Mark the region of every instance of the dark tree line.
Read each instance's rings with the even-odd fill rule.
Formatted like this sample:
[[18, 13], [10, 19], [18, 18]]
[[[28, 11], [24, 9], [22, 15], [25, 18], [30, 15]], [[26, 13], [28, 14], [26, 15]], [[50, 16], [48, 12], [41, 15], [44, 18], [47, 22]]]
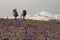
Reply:
[[[21, 15], [21, 16], [24, 21], [27, 13], [26, 10], [23, 10], [22, 14]], [[18, 15], [17, 9], [13, 9], [13, 15], [15, 18], [15, 20]]]

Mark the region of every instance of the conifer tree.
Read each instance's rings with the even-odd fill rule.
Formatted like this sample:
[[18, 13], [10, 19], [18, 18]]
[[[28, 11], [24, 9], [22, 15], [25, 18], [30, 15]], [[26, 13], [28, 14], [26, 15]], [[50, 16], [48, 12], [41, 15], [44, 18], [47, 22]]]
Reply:
[[15, 18], [15, 20], [18, 15], [17, 10], [15, 9], [13, 9], [13, 15]]
[[23, 10], [23, 12], [21, 16], [23, 17], [23, 19], [24, 21], [27, 13], [26, 10]]

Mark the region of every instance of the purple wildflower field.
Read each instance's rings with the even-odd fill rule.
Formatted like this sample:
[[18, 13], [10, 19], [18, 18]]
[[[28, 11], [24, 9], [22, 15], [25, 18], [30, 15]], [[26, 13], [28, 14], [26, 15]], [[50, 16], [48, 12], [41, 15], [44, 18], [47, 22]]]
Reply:
[[54, 28], [50, 28], [44, 27], [37, 25], [35, 25], [37, 26], [26, 23], [21, 22], [23, 21], [15, 20], [4, 20], [0, 19], [0, 40], [60, 40], [60, 32], [55, 30]]

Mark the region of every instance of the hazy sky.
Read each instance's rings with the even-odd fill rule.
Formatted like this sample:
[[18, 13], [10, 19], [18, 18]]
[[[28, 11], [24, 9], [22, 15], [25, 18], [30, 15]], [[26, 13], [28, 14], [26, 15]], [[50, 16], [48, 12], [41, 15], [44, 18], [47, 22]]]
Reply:
[[26, 9], [28, 14], [32, 15], [33, 14], [37, 13], [41, 11], [46, 11], [57, 14], [60, 14], [60, 0], [0, 0], [0, 17], [13, 16], [12, 14], [14, 13], [11, 11], [15, 8], [16, 8], [19, 14], [20, 15], [23, 9]]

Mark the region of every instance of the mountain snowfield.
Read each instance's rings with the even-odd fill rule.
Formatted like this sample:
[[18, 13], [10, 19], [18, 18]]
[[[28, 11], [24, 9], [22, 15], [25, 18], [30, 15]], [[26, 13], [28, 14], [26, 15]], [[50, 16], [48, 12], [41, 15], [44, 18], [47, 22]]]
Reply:
[[53, 14], [49, 12], [45, 11], [40, 11], [42, 12], [39, 12], [33, 15], [33, 16], [28, 15], [27, 14], [26, 19], [38, 20], [40, 20], [47, 21], [53, 19], [60, 20], [60, 15], [56, 14]]

